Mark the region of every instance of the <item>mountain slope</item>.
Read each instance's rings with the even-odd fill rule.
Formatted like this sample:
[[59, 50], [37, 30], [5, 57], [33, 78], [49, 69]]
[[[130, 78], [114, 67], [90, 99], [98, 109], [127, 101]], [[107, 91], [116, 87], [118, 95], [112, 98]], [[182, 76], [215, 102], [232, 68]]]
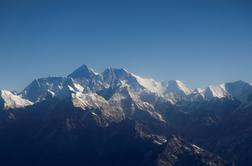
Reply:
[[239, 80], [241, 81], [239, 81], [228, 83], [225, 84], [225, 88], [228, 93], [239, 100], [240, 101], [244, 103], [244, 102], [248, 102], [248, 98], [251, 94], [252, 96], [252, 85], [243, 81]]
[[225, 98], [229, 97], [229, 93], [225, 90], [224, 85], [219, 85], [221, 86], [210, 86], [205, 90], [204, 95], [206, 99], [219, 98]]
[[75, 70], [74, 72], [69, 75], [68, 76], [68, 77], [75, 78], [82, 78], [80, 77], [90, 79], [99, 75], [99, 74], [95, 72], [92, 68], [88, 68], [86, 65], [82, 65], [82, 66]]
[[168, 81], [167, 87], [167, 91], [169, 94], [169, 92], [182, 95], [188, 95], [193, 92], [192, 91], [189, 87], [188, 87], [182, 82], [178, 80], [170, 80], [172, 81]]
[[20, 108], [28, 106], [34, 104], [28, 100], [24, 99], [17, 95], [16, 95], [9, 91], [3, 90], [1, 90], [0, 93], [0, 109], [5, 109], [3, 110], [11, 109]]
[[209, 152], [208, 152], [201, 148], [193, 144], [186, 143], [184, 140], [179, 137], [173, 135], [168, 139], [166, 147], [164, 150], [160, 155], [158, 161], [158, 166], [185, 166], [183, 165], [192, 166], [224, 166], [228, 165], [228, 163], [219, 157]]
[[[96, 166], [100, 165], [145, 166], [150, 166], [157, 165], [158, 157], [163, 152], [165, 152], [166, 144], [171, 141], [163, 135], [158, 135], [157, 132], [159, 129], [137, 120], [130, 120], [128, 119], [105, 126], [101, 125], [104, 119], [97, 113], [97, 116], [92, 114], [92, 108], [84, 110], [74, 107], [67, 101], [58, 101], [54, 99], [53, 100], [40, 102], [27, 110], [11, 111], [11, 113], [15, 115], [15, 119], [5, 120], [3, 120], [5, 116], [8, 119], [8, 115], [4, 112], [0, 112], [1, 121], [0, 136], [0, 144], [1, 146], [0, 153], [2, 157], [1, 163], [4, 165], [63, 165], [87, 165]], [[213, 160], [205, 155], [200, 158], [206, 162], [210, 162]], [[187, 163], [192, 164], [197, 162], [197, 157], [186, 161]], [[171, 148], [175, 149], [180, 148], [176, 143]], [[177, 155], [176, 151], [172, 151], [173, 155]], [[218, 158], [220, 164], [223, 160]], [[165, 132], [172, 132], [170, 129]], [[188, 143], [183, 142], [183, 146]], [[182, 155], [187, 153], [181, 152]]]

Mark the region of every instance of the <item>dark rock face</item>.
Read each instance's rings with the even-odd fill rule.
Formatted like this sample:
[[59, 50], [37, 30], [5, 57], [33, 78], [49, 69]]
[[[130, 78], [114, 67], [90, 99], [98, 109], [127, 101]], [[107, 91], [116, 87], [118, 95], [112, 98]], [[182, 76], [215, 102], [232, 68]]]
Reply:
[[167, 111], [167, 115], [166, 116], [172, 127], [176, 128], [176, 129], [183, 137], [208, 150], [223, 157], [224, 159], [232, 162], [238, 165], [249, 165], [251, 162], [251, 153], [252, 145], [250, 140], [252, 139], [252, 125], [251, 121], [252, 115], [252, 108], [250, 104], [243, 106], [238, 102], [234, 101], [217, 101], [206, 103], [187, 105], [189, 107], [183, 108], [180, 107], [181, 113], [175, 110], [171, 111]]
[[75, 78], [83, 78], [92, 79], [96, 75], [94, 71], [86, 66], [87, 65], [83, 65], [77, 69], [72, 73], [68, 76], [70, 77]]
[[193, 144], [189, 144], [179, 137], [173, 135], [168, 138], [168, 140], [167, 145], [163, 151], [159, 156], [158, 162], [158, 166], [182, 166], [186, 165], [199, 166], [223, 166], [228, 165], [228, 163], [219, 157]]
[[211, 151], [220, 155], [224, 158], [234, 162], [238, 165], [250, 165], [251, 161], [251, 157], [252, 157], [250, 152], [252, 148], [251, 140], [252, 138], [252, 125], [251, 120], [252, 114], [252, 110], [241, 110], [233, 112], [226, 115], [226, 116], [217, 126], [213, 126], [211, 130], [205, 128], [206, 132], [205, 131], [204, 136], [198, 137], [193, 135], [186, 134], [190, 137], [198, 144], [200, 144]]
[[[96, 111], [97, 115], [92, 114], [93, 110], [87, 110], [85, 111], [72, 107], [72, 104], [67, 101], [48, 100], [27, 108], [15, 110], [1, 111], [0, 116], [0, 139], [1, 145], [0, 154], [2, 159], [1, 163], [5, 165], [89, 165], [93, 166], [100, 165], [116, 165], [129, 166], [133, 165], [146, 166], [160, 165], [161, 159], [166, 161], [175, 165], [186, 162], [191, 164], [200, 162], [202, 160], [209, 163], [218, 163], [224, 165], [225, 163], [222, 159], [211, 154], [203, 150], [199, 150], [200, 155], [195, 148], [178, 137], [173, 136], [169, 137], [170, 133], [174, 133], [173, 129], [169, 129], [167, 126], [163, 126], [165, 130], [162, 130], [161, 124], [157, 123], [148, 123], [127, 119], [117, 123], [111, 123], [107, 126], [109, 120], [99, 115], [99, 110]], [[176, 161], [170, 160], [170, 155], [176, 155], [180, 157]], [[199, 158], [194, 156], [200, 156]]]

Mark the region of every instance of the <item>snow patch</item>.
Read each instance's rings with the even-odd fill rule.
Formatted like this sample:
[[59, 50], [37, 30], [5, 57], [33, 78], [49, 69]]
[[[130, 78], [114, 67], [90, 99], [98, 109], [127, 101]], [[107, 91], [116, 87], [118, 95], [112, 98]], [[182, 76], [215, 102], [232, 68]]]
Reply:
[[4, 107], [5, 111], [7, 109], [11, 109], [24, 107], [34, 104], [28, 100], [24, 99], [19, 96], [15, 95], [9, 91], [5, 90], [1, 90], [3, 91], [0, 91], [0, 96], [4, 102]]
[[77, 91], [78, 89], [79, 92], [83, 92], [84, 90], [84, 89], [80, 84], [74, 83], [73, 84]]
[[178, 80], [175, 80], [175, 81], [180, 89], [181, 90], [187, 95], [188, 95], [193, 91], [191, 89], [187, 87], [184, 83]]
[[209, 90], [210, 90], [213, 96], [213, 97], [222, 98], [229, 96], [228, 95], [228, 93], [224, 90], [226, 89], [224, 89], [220, 86], [211, 86], [213, 85], [209, 86]]
[[154, 81], [156, 80], [150, 79], [146, 79], [133, 74], [132, 74], [136, 79], [141, 86], [153, 93], [155, 93], [159, 95], [163, 95], [163, 94], [165, 91], [165, 87], [161, 85], [163, 84], [159, 82]]

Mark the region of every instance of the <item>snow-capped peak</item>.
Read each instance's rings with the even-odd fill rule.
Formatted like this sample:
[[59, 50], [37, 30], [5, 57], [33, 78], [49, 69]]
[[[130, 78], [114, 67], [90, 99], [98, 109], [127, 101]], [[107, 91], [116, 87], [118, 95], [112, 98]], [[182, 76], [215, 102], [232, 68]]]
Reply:
[[23, 90], [20, 94], [24, 98], [29, 100], [33, 102], [37, 102], [41, 101], [45, 99], [47, 95], [59, 97], [62, 96], [69, 96], [70, 93], [74, 92], [79, 92], [84, 93], [91, 92], [99, 94], [106, 92], [106, 95], [110, 96], [114, 95], [112, 94], [108, 95], [107, 93], [114, 93], [115, 89], [122, 85], [127, 85], [131, 88], [136, 92], [138, 96], [146, 98], [146, 95], [160, 97], [166, 100], [171, 101], [175, 104], [179, 101], [188, 100], [186, 101], [202, 100], [206, 100], [214, 98], [223, 98], [232, 96], [240, 101], [245, 102], [247, 101], [248, 96], [252, 95], [252, 85], [243, 81], [239, 81], [231, 83], [227, 83], [216, 86], [210, 86], [205, 89], [199, 89], [193, 90], [187, 86], [182, 82], [178, 80], [174, 80], [163, 83], [152, 79], [144, 78], [130, 72], [125, 69], [108, 68], [104, 70], [104, 72], [100, 74], [96, 73], [93, 69], [89, 68], [85, 65], [83, 65], [80, 67], [67, 77], [54, 77], [42, 78], [34, 80], [30, 85]]
[[222, 85], [216, 86], [210, 85], [205, 91], [205, 97], [208, 98], [213, 98], [211, 97], [218, 98], [224, 98], [229, 96], [229, 94], [225, 89], [223, 83]]
[[91, 78], [97, 75], [98, 75], [100, 74], [96, 72], [91, 68], [87, 67], [86, 65], [83, 65], [77, 69], [72, 73], [69, 75], [69, 77], [76, 78], [82, 77], [87, 78]]
[[192, 89], [191, 89], [188, 87], [182, 82], [178, 80], [170, 80], [172, 81], [168, 81], [167, 87], [167, 91], [168, 93], [172, 92], [172, 93], [188, 95], [191, 93], [192, 93]]
[[3, 108], [4, 110], [18, 108], [24, 107], [30, 105], [34, 104], [28, 100], [24, 99], [19, 96], [16, 95], [9, 91], [5, 90], [1, 90], [0, 93], [0, 99], [2, 100]]
[[149, 79], [143, 78], [134, 74], [131, 75], [134, 77], [135, 77], [137, 81], [142, 87], [151, 92], [159, 95], [163, 95], [164, 91], [165, 93], [165, 87], [162, 85], [163, 84], [152, 79]]
[[247, 102], [248, 96], [252, 95], [252, 85], [249, 83], [245, 82], [241, 80], [238, 80], [240, 81], [226, 83], [223, 85], [228, 93], [237, 99], [242, 102]]
[[108, 67], [110, 68], [105, 69], [103, 73], [103, 77], [105, 82], [112, 82], [118, 80], [124, 80], [129, 79], [130, 75], [130, 73], [126, 70], [122, 68], [120, 69], [114, 68]]

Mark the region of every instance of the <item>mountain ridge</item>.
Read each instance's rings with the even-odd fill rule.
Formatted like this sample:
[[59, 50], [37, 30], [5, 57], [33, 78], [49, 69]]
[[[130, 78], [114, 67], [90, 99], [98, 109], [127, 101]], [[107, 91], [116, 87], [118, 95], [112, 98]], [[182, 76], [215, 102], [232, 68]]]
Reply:
[[24, 100], [28, 100], [33, 103], [39, 102], [44, 99], [50, 94], [55, 97], [56, 96], [63, 96], [76, 91], [83, 93], [90, 93], [88, 92], [98, 93], [102, 91], [107, 91], [107, 89], [116, 89], [121, 85], [126, 84], [131, 87], [137, 92], [140, 97], [144, 94], [148, 96], [153, 95], [157, 97], [161, 97], [165, 100], [175, 104], [179, 102], [188, 101], [194, 102], [226, 98], [229, 99], [236, 99], [243, 103], [247, 103], [248, 98], [252, 93], [252, 85], [244, 81], [240, 80], [233, 82], [229, 82], [218, 85], [211, 85], [203, 89], [200, 88], [192, 89], [182, 82], [178, 80], [171, 80], [167, 82], [162, 82], [156, 81], [152, 79], [143, 78], [135, 74], [131, 73], [125, 69], [109, 68], [105, 69], [102, 73], [95, 72], [92, 68], [88, 68], [86, 65], [82, 65], [66, 77], [50, 77], [34, 79], [35, 80], [31, 83], [23, 90], [16, 95]]
[[[69, 84], [72, 88], [76, 88], [75, 83], [85, 90], [85, 93], [89, 91], [96, 92], [106, 89], [110, 88], [114, 88], [121, 84], [126, 83], [131, 86], [137, 91], [148, 91], [148, 93], [152, 93], [165, 98], [174, 104], [182, 100], [194, 101], [197, 100], [210, 100], [214, 98], [228, 98], [233, 97], [237, 98], [240, 102], [246, 102], [246, 97], [252, 93], [252, 85], [243, 81], [228, 82], [220, 85], [213, 86], [211, 85], [205, 88], [198, 91], [199, 88], [193, 89], [189, 88], [182, 82], [178, 80], [173, 80], [166, 82], [162, 82], [156, 81], [152, 79], [143, 78], [135, 74], [131, 73], [124, 69], [110, 68], [105, 69], [102, 73], [96, 73], [93, 69], [89, 68], [84, 64], [69, 75], [65, 77], [52, 77], [42, 78], [36, 79], [21, 92], [20, 91], [19, 95], [26, 99], [30, 100], [34, 102], [41, 100], [46, 94], [49, 89], [52, 93], [56, 93], [62, 89]], [[38, 91], [39, 95], [30, 94], [33, 93], [28, 91], [31, 87], [32, 91]], [[242, 89], [242, 91], [246, 91], [246, 95], [244, 97], [238, 89]]]

